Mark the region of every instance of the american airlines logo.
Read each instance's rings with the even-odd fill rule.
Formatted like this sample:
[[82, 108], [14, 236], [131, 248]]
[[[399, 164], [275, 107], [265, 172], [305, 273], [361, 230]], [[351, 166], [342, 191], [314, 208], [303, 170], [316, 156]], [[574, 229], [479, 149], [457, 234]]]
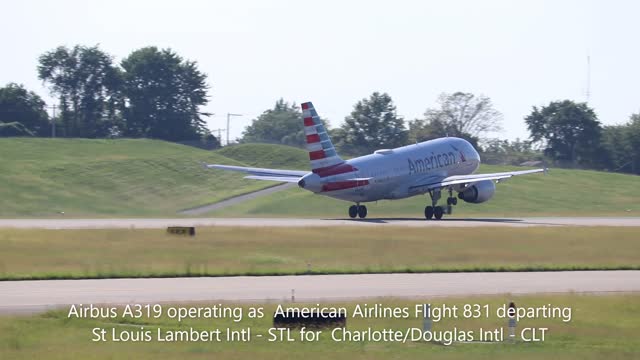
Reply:
[[[442, 153], [436, 154], [432, 152], [431, 155], [426, 157], [422, 159], [415, 159], [417, 160], [408, 159], [409, 170], [410, 174], [421, 173], [455, 164], [456, 162], [456, 157], [455, 152], [451, 151], [447, 153]], [[465, 162], [466, 160], [463, 153], [456, 148], [452, 144], [451, 147], [459, 153], [460, 157], [460, 162]]]

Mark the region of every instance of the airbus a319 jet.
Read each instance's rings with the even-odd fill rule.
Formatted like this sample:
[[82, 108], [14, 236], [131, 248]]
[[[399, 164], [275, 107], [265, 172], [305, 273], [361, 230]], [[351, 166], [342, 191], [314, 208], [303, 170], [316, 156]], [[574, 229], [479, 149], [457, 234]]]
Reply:
[[[368, 209], [363, 203], [381, 200], [395, 200], [428, 193], [432, 203], [424, 208], [425, 219], [442, 219], [443, 215], [452, 213], [452, 207], [456, 205], [458, 198], [468, 203], [481, 203], [490, 200], [495, 192], [495, 183], [514, 176], [544, 172], [547, 169], [539, 169], [482, 174], [473, 174], [480, 166], [480, 156], [470, 143], [463, 139], [450, 137], [436, 139], [392, 149], [377, 150], [372, 154], [343, 161], [337, 153], [312, 103], [301, 103], [307, 147], [312, 171], [285, 170], [222, 165], [212, 164], [205, 167], [243, 172], [248, 174], [245, 178], [250, 179], [297, 183], [299, 187], [317, 194], [331, 197], [354, 203], [347, 211], [351, 218], [366, 218]], [[447, 207], [437, 205], [444, 191], [448, 193]], [[457, 192], [457, 198], [452, 195]]]

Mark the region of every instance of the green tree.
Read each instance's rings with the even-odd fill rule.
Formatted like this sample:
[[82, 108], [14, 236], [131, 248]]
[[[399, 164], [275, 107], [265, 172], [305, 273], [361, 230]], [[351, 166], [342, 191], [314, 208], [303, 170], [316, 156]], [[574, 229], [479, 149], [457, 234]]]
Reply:
[[[251, 124], [245, 128], [241, 141], [245, 143], [270, 143], [281, 144], [300, 147], [304, 147], [306, 142], [304, 134], [304, 127], [302, 115], [300, 108], [294, 103], [289, 103], [281, 98], [275, 104], [273, 108], [265, 111], [259, 116], [253, 120]], [[325, 129], [327, 125], [325, 121]]]
[[353, 155], [359, 155], [369, 153], [382, 148], [392, 148], [405, 145], [407, 141], [407, 133], [403, 119], [397, 113], [391, 97], [386, 93], [373, 92], [369, 98], [364, 98], [356, 103], [350, 115], [346, 117], [343, 125], [333, 134], [340, 150]]
[[602, 133], [602, 147], [604, 151], [605, 162], [603, 166], [606, 170], [626, 172], [640, 174], [640, 114], [632, 114], [628, 123], [620, 125], [604, 126]]
[[49, 118], [45, 108], [45, 103], [42, 98], [32, 91], [28, 91], [24, 86], [13, 83], [10, 83], [4, 87], [0, 88], [0, 136], [10, 136], [23, 135], [21, 136], [36, 135], [43, 136], [49, 133]]
[[198, 69], [196, 62], [185, 60], [170, 49], [159, 49], [155, 47], [146, 47], [135, 51], [121, 62], [123, 70], [123, 94], [128, 104], [125, 113], [125, 120], [124, 135], [132, 137], [147, 137], [173, 141], [197, 140], [209, 135], [203, 116], [211, 115], [200, 111], [200, 107], [208, 103], [206, 78], [208, 77]]
[[119, 90], [121, 84], [118, 70], [114, 67], [112, 57], [101, 50], [97, 46], [89, 47], [77, 45], [70, 49], [63, 46], [57, 48], [44, 54], [39, 57], [38, 75], [41, 80], [50, 83], [50, 88], [53, 94], [59, 96], [61, 113], [61, 125], [64, 135], [71, 137], [103, 137], [109, 135], [118, 122], [118, 111], [123, 105]]
[[463, 138], [468, 141], [477, 149], [479, 148], [479, 138], [473, 136], [467, 133], [463, 133], [454, 127], [449, 125], [438, 119], [416, 119], [412, 121], [409, 121], [409, 143], [416, 143], [448, 136]]
[[423, 120], [417, 120], [414, 126], [414, 131], [418, 131], [418, 137], [421, 133], [426, 139], [414, 139], [418, 141], [422, 141], [433, 136], [441, 137], [447, 135], [465, 138], [476, 143], [479, 139], [483, 139], [488, 133], [501, 130], [502, 114], [494, 108], [490, 98], [482, 95], [478, 96], [471, 93], [457, 92], [450, 94], [446, 93], [442, 93], [437, 100], [439, 106], [432, 108], [428, 108], [425, 113]]
[[538, 149], [534, 148], [531, 141], [523, 141], [518, 138], [512, 141], [497, 139], [490, 139], [485, 141], [481, 152], [482, 162], [489, 164], [514, 165], [519, 165], [525, 162], [532, 161], [544, 161], [544, 157], [543, 152]]
[[533, 112], [524, 119], [534, 142], [541, 142], [545, 148], [544, 153], [552, 159], [561, 162], [568, 163], [575, 167], [579, 164], [585, 166], [596, 166], [601, 160], [600, 153], [601, 126], [593, 109], [589, 108], [586, 103], [578, 103], [568, 100], [552, 102], [547, 106], [541, 108], [533, 107]]
[[629, 142], [631, 155], [630, 154], [631, 168], [631, 172], [635, 174], [640, 174], [640, 113], [636, 114], [633, 114], [628, 125], [627, 140]]

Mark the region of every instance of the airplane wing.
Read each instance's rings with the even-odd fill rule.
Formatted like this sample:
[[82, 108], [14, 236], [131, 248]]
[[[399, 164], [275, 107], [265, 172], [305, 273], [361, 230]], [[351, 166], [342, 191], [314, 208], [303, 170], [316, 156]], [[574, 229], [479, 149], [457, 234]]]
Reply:
[[247, 167], [213, 164], [209, 165], [207, 164], [203, 164], [204, 168], [214, 169], [218, 169], [242, 172], [249, 175], [244, 177], [247, 179], [272, 181], [287, 182], [298, 182], [302, 177], [308, 173], [308, 171], [288, 170], [275, 169], [259, 168]]
[[469, 175], [461, 175], [451, 176], [439, 179], [433, 177], [425, 179], [421, 179], [420, 183], [410, 187], [411, 192], [424, 192], [449, 186], [459, 184], [473, 183], [478, 181], [493, 180], [498, 182], [515, 176], [544, 172], [546, 173], [547, 169], [538, 169], [493, 173]]

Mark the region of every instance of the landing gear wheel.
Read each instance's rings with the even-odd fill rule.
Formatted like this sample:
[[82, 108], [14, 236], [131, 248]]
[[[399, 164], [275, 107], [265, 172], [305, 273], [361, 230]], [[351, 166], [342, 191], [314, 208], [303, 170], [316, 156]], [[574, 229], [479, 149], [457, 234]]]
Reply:
[[425, 215], [425, 217], [427, 220], [431, 220], [433, 218], [434, 212], [434, 208], [431, 206], [426, 206], [424, 211]]
[[434, 217], [438, 220], [442, 219], [444, 212], [442, 207], [440, 206], [436, 206], [434, 209]]
[[358, 207], [355, 205], [353, 205], [349, 207], [349, 211], [348, 211], [350, 218], [356, 218], [358, 214]]
[[457, 205], [457, 201], [458, 199], [454, 197], [450, 198], [452, 199], [451, 202], [452, 202], [451, 205], [455, 205], [453, 206]]
[[365, 218], [367, 215], [367, 210], [366, 206], [362, 205], [360, 206], [359, 206], [357, 211], [360, 218]]

